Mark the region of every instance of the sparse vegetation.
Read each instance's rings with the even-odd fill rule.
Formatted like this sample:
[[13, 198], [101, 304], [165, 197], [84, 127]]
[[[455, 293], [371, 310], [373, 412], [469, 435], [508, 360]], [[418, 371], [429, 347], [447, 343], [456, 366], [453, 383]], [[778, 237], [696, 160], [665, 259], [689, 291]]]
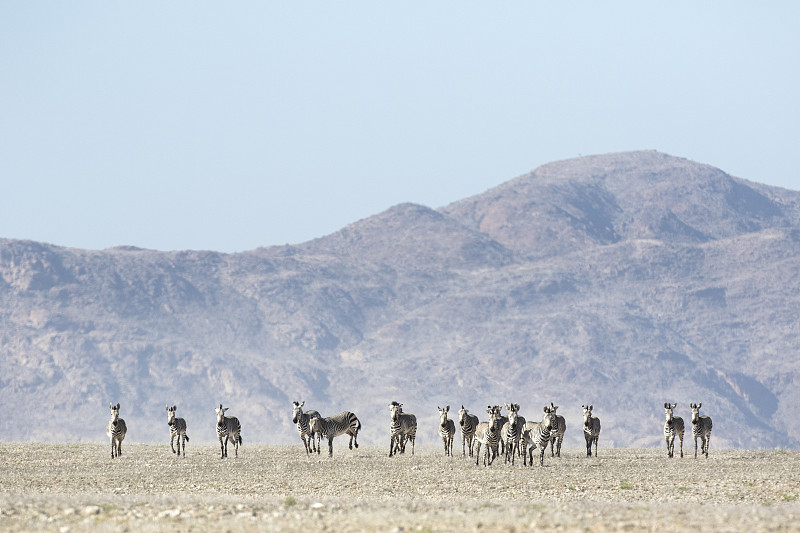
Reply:
[[[480, 521], [482, 531], [528, 530], [560, 524], [560, 529], [647, 530], [655, 523], [670, 524], [670, 530], [727, 529], [753, 531], [778, 530], [793, 526], [800, 509], [794, 482], [800, 469], [800, 451], [753, 456], [751, 452], [718, 450], [714, 462], [665, 458], [661, 450], [607, 449], [601, 458], [587, 462], [583, 448], [564, 448], [561, 459], [545, 458], [545, 467], [510, 466], [497, 461], [492, 467], [477, 467], [467, 458], [442, 456], [439, 447], [417, 447], [415, 456], [386, 457], [384, 447], [365, 447], [333, 457], [307, 457], [302, 446], [263, 446], [252, 444], [241, 449], [239, 458], [220, 459], [217, 445], [192, 445], [186, 458], [177, 459], [166, 445], [129, 445], [121, 458], [111, 461], [105, 445], [0, 444], [0, 454], [9, 459], [0, 470], [0, 525], [2, 531], [139, 531], [233, 530], [246, 531], [473, 531]], [[730, 491], [731, 487], [747, 487], [745, 493]], [[686, 486], [687, 477], [700, 480]]]

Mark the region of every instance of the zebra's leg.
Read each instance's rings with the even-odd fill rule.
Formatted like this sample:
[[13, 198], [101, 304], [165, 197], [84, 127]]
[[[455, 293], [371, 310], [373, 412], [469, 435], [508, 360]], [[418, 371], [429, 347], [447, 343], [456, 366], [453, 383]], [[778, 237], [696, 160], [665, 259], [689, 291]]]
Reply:
[[597, 448], [598, 444], [599, 436], [597, 436], [594, 438], [595, 452], [595, 457], [597, 457]]
[[393, 437], [390, 437], [390, 442], [389, 457], [392, 457], [393, 455], [394, 450], [395, 446], [395, 437], [391, 436]]
[[219, 437], [219, 439], [221, 450], [221, 455], [220, 457], [221, 459], [225, 457], [225, 450], [222, 437]]
[[351, 432], [350, 434], [349, 449], [353, 449], [354, 436]]
[[[697, 442], [698, 436], [696, 435], [694, 436], [695, 452], [695, 460], [697, 457], [697, 450], [698, 446]], [[701, 440], [701, 446], [703, 445], [702, 441], [702, 437]], [[702, 455], [702, 450], [701, 453]]]
[[671, 445], [669, 436], [666, 436], [665, 439], [667, 449], [668, 457], [672, 458], [672, 450], [670, 445], [670, 443]]
[[[545, 450], [546, 449], [542, 448], [540, 456], [540, 466], [544, 467], [543, 466], [543, 460], [545, 452]], [[552, 449], [552, 443], [551, 445], [551, 451]]]
[[557, 451], [556, 455], [560, 458], [561, 447], [562, 445], [563, 440], [563, 436], [557, 438]]
[[116, 442], [118, 442], [117, 447], [117, 457], [121, 456], [122, 454], [121, 447], [122, 439], [120, 439]]
[[684, 457], [683, 450], [683, 436], [681, 433], [680, 438], [680, 457], [682, 458]]
[[329, 457], [331, 457], [333, 456], [333, 438], [330, 433], [328, 437]]

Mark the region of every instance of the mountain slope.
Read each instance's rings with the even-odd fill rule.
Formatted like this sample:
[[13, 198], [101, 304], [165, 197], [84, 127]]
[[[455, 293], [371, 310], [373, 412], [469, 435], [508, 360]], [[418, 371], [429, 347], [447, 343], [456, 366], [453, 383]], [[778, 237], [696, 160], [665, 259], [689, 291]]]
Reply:
[[364, 423], [362, 442], [385, 443], [389, 401], [400, 401], [419, 418], [421, 442], [436, 442], [437, 405], [466, 406], [481, 417], [488, 404], [517, 402], [528, 419], [539, 419], [543, 405], [555, 402], [568, 420], [567, 445], [581, 445], [580, 404], [592, 402], [603, 423], [602, 442], [617, 446], [661, 446], [664, 401], [679, 402], [678, 413], [688, 418], [688, 402], [703, 402], [705, 412], [714, 418], [714, 446], [798, 446], [800, 428], [784, 424], [799, 401], [800, 364], [794, 356], [797, 312], [800, 307], [800, 193], [747, 182], [708, 166], [654, 152], [630, 152], [551, 163], [481, 194], [435, 210], [405, 203], [308, 243], [227, 254], [208, 252], [159, 252], [129, 248], [87, 251], [23, 241], [0, 240], [0, 408], [0, 440], [103, 440], [108, 403], [120, 401], [132, 441], [167, 441], [165, 404], [177, 404], [194, 441], [214, 441], [214, 407], [223, 402], [242, 421], [245, 441], [299, 442], [290, 419], [291, 401], [300, 400], [327, 415], [346, 409], [356, 412]]

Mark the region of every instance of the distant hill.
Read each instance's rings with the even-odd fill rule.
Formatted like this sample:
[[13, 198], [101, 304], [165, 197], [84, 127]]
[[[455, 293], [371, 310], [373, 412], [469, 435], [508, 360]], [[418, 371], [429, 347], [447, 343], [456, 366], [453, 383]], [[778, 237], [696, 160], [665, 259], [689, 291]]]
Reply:
[[566, 445], [583, 445], [581, 404], [592, 403], [603, 424], [600, 446], [663, 446], [663, 402], [676, 402], [687, 423], [686, 447], [692, 448], [688, 403], [699, 402], [714, 421], [713, 447], [799, 447], [800, 426], [789, 423], [800, 400], [797, 317], [800, 307], [800, 193], [736, 179], [713, 167], [651, 151], [593, 156], [551, 163], [476, 196], [436, 209], [405, 203], [321, 238], [294, 246], [269, 247], [236, 254], [191, 251], [161, 252], [125, 247], [94, 252], [25, 241], [0, 241], [0, 440], [103, 441], [109, 402], [121, 402], [131, 441], [168, 441], [165, 405], [179, 404], [178, 415], [186, 417], [192, 442], [214, 441], [214, 408], [222, 402], [242, 423], [245, 442], [300, 443], [290, 419], [293, 399], [328, 415], [351, 409], [363, 420], [362, 443], [388, 444], [388, 404], [395, 399], [419, 417], [419, 443], [437, 443], [438, 406], [450, 405], [454, 418], [462, 404], [484, 419], [486, 405], [517, 402], [528, 419], [540, 419], [543, 405], [555, 402], [567, 420]]

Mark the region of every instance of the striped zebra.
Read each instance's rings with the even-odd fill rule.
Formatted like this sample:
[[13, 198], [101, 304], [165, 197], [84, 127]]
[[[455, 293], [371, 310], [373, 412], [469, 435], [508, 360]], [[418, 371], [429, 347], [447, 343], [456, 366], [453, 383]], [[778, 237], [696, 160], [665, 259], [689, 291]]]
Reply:
[[557, 456], [560, 458], [560, 453], [566, 428], [566, 422], [564, 417], [557, 414], [556, 412], [559, 406], [555, 406], [551, 401], [551, 410], [556, 418], [557, 426], [553, 428], [550, 437], [551, 458]]
[[125, 421], [119, 417], [120, 403], [116, 404], [116, 406], [110, 403], [109, 406], [111, 413], [111, 418], [108, 423], [107, 428], [107, 435], [110, 439], [111, 447], [111, 455], [112, 459], [121, 455], [121, 444], [126, 435], [127, 429]]
[[505, 407], [508, 411], [508, 421], [503, 425], [502, 432], [502, 437], [506, 444], [505, 455], [505, 462], [508, 463], [510, 461], [513, 465], [515, 461], [515, 457], [519, 450], [519, 444], [523, 427], [525, 423], [525, 419], [518, 415], [519, 404], [505, 404]]
[[333, 457], [333, 439], [337, 436], [345, 434], [350, 435], [349, 449], [358, 448], [357, 436], [362, 426], [360, 421], [354, 413], [348, 411], [344, 411], [334, 416], [322, 418], [312, 418], [310, 422], [310, 428], [312, 432], [317, 432], [328, 439], [329, 457]]
[[498, 422], [500, 429], [499, 454], [506, 454], [506, 445], [503, 434], [502, 429], [509, 420], [507, 416], [502, 415], [502, 409], [500, 405], [496, 405], [491, 408], [496, 410], [498, 415]]
[[489, 421], [479, 423], [476, 430], [475, 437], [477, 442], [476, 459], [476, 466], [479, 465], [481, 445], [484, 445], [484, 466], [490, 466], [500, 451], [498, 451], [502, 429], [500, 422], [500, 411], [498, 406], [487, 406], [487, 412], [489, 415]]
[[668, 453], [668, 457], [672, 458], [674, 455], [674, 440], [677, 435], [680, 441], [680, 456], [683, 457], [684, 422], [682, 418], [674, 416], [673, 412], [678, 403], [670, 404], [666, 401], [664, 405], [666, 419], [664, 427], [664, 432]]
[[[307, 454], [314, 452], [320, 453], [320, 447], [317, 443], [321, 443], [321, 437], [319, 432], [311, 432], [311, 418], [320, 418], [320, 414], [315, 410], [310, 410], [303, 412], [304, 401], [302, 402], [293, 401], [292, 422], [296, 424], [296, 428], [305, 447]], [[315, 434], [317, 439], [315, 441]]]
[[468, 444], [470, 452], [469, 456], [473, 457], [473, 442], [476, 430], [479, 423], [479, 420], [477, 416], [469, 414], [468, 410], [463, 405], [459, 411], [459, 421], [462, 437], [462, 457], [466, 457], [466, 444]]
[[690, 405], [692, 412], [692, 433], [695, 443], [695, 458], [697, 458], [697, 439], [701, 438], [701, 455], [708, 457], [708, 449], [712, 427], [712, 421], [709, 416], [699, 415], [699, 410], [702, 406], [702, 403], [697, 404], [691, 403]]
[[[186, 433], [187, 427], [185, 419], [175, 416], [177, 407], [175, 406], [170, 407], [166, 405], [166, 410], [168, 413], [168, 425], [170, 428], [170, 443], [173, 453], [177, 453], [179, 457], [181, 454], [181, 444], [183, 441], [183, 454], [185, 458], [185, 443], [189, 441], [189, 437]], [[178, 448], [176, 452], [173, 443], [176, 439], [177, 441]]]
[[600, 419], [592, 416], [593, 405], [586, 406], [584, 404], [581, 409], [583, 409], [584, 423], [583, 427], [587, 451], [587, 457], [592, 457], [591, 447], [594, 442], [595, 450], [595, 456], [597, 456], [597, 450], [599, 435], [601, 428]]
[[452, 451], [455, 432], [455, 426], [454, 421], [448, 418], [448, 414], [450, 407], [449, 405], [444, 409], [438, 407], [440, 418], [439, 433], [443, 441], [445, 453], [446, 456], [452, 456]]
[[410, 441], [412, 445], [412, 455], [414, 455], [414, 450], [417, 427], [417, 423], [415, 415], [402, 412], [402, 404], [394, 401], [389, 405], [390, 409], [390, 457], [397, 453], [404, 453], [406, 442]]
[[225, 412], [230, 408], [223, 408], [221, 403], [219, 408], [215, 410], [217, 417], [216, 431], [221, 447], [221, 458], [227, 458], [227, 445], [229, 440], [234, 444], [235, 452], [235, 456], [238, 457], [238, 446], [242, 444], [241, 427], [239, 420], [235, 417], [226, 417]]
[[549, 406], [544, 406], [544, 415], [541, 422], [526, 422], [523, 428], [521, 439], [524, 465], [529, 461], [531, 466], [533, 466], [533, 450], [538, 446], [540, 449], [540, 466], [543, 466], [543, 460], [545, 451], [550, 440], [550, 436], [552, 431], [557, 428], [557, 422], [555, 413]]

